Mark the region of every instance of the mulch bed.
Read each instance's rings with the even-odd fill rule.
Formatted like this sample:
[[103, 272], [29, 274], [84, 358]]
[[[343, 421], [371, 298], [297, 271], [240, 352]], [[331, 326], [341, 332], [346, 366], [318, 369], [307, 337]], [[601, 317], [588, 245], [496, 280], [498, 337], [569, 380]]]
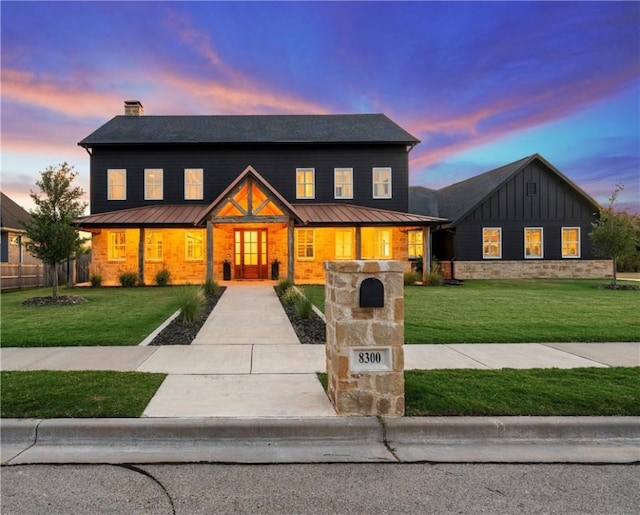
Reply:
[[326, 344], [326, 339], [325, 322], [313, 311], [309, 319], [300, 319], [296, 316], [294, 307], [286, 304], [280, 299], [282, 305], [299, 339], [302, 344]]
[[55, 299], [50, 296], [47, 297], [33, 297], [26, 300], [21, 303], [22, 305], [27, 306], [38, 306], [61, 305], [75, 305], [85, 303], [89, 301], [83, 297], [77, 296], [59, 296]]

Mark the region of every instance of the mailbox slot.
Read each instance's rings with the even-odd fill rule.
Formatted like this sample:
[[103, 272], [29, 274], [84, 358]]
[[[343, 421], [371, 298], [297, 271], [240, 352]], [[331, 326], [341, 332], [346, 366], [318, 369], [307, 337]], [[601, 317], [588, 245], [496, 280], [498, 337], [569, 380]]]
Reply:
[[378, 278], [368, 278], [363, 280], [360, 286], [359, 297], [359, 307], [376, 307], [374, 308], [384, 307], [384, 285]]

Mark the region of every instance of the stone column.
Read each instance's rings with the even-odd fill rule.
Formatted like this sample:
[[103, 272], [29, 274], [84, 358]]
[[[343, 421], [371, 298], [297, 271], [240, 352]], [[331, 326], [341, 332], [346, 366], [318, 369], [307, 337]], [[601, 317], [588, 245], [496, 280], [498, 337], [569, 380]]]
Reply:
[[370, 261], [357, 260], [325, 262], [326, 281], [325, 286], [325, 308], [327, 339], [326, 349], [328, 382], [328, 395], [339, 415], [381, 415], [400, 416], [404, 414], [404, 286], [403, 281], [404, 263], [397, 261]]

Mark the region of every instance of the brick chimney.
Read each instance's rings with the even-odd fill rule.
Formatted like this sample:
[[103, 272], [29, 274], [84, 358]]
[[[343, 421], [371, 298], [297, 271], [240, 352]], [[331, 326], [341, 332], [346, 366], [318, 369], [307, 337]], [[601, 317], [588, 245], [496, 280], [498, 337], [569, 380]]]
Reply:
[[125, 116], [142, 116], [144, 113], [144, 109], [141, 102], [138, 100], [126, 100], [124, 103], [124, 112]]

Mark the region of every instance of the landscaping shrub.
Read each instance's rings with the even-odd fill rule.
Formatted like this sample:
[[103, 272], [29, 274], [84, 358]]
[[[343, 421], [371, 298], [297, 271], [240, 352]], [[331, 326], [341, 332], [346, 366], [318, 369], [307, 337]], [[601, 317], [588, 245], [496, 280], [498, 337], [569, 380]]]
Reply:
[[289, 287], [282, 295], [282, 299], [285, 304], [289, 305], [293, 305], [298, 298], [301, 297], [300, 295], [293, 287]]
[[202, 287], [203, 292], [207, 296], [213, 296], [217, 294], [219, 289], [218, 283], [210, 277], [208, 278], [207, 278]]
[[297, 295], [293, 302], [293, 304], [296, 316], [300, 319], [306, 319], [310, 318], [312, 310], [312, 303], [305, 296]]
[[168, 269], [164, 268], [163, 268], [156, 273], [155, 277], [155, 281], [157, 285], [162, 287], [168, 285], [170, 281], [171, 275]]
[[205, 294], [201, 288], [193, 286], [184, 286], [177, 290], [177, 296], [180, 313], [179, 312], [178, 318], [182, 323], [189, 324], [195, 321], [200, 315], [205, 305], [206, 301]]
[[282, 296], [286, 291], [292, 287], [292, 282], [287, 279], [284, 279], [279, 281], [277, 285], [275, 287], [276, 293], [278, 296]]
[[405, 286], [412, 285], [421, 280], [421, 276], [419, 273], [412, 271], [410, 272], [406, 272], [404, 275], [404, 284]]
[[134, 287], [137, 283], [138, 277], [136, 272], [128, 271], [129, 272], [124, 272], [120, 274], [119, 278], [121, 286], [126, 287]]
[[102, 276], [99, 274], [91, 274], [90, 279], [91, 287], [96, 288], [101, 286], [102, 282]]
[[431, 286], [442, 286], [444, 279], [441, 272], [438, 264], [434, 263], [431, 268], [430, 272], [427, 274], [426, 285]]

